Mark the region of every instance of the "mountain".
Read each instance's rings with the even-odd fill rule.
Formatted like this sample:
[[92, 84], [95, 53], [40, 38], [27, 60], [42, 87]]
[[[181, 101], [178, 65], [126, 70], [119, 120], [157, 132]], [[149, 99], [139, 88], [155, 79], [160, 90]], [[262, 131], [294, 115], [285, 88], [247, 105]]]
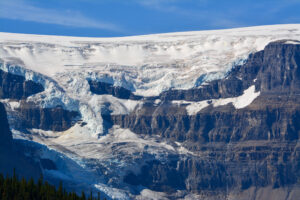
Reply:
[[12, 138], [12, 135], [10, 131], [7, 119], [7, 115], [3, 104], [0, 102], [0, 125], [1, 129], [0, 134], [0, 171], [8, 175], [13, 173], [14, 170], [19, 174], [28, 179], [33, 178], [37, 179], [42, 173], [41, 169], [37, 162], [33, 159], [25, 155], [22, 150], [24, 150], [25, 146], [21, 144], [15, 143]]
[[[14, 143], [25, 158], [35, 160], [46, 180], [57, 185], [61, 179], [69, 190], [99, 190], [111, 199], [296, 199], [300, 192], [300, 150], [298, 146], [300, 130], [300, 25], [292, 24], [209, 31], [174, 33], [116, 38], [84, 38], [0, 33], [0, 99], [5, 108], [1, 110], [3, 126], [10, 129], [1, 135], [2, 146]], [[20, 156], [13, 156], [13, 160]]]

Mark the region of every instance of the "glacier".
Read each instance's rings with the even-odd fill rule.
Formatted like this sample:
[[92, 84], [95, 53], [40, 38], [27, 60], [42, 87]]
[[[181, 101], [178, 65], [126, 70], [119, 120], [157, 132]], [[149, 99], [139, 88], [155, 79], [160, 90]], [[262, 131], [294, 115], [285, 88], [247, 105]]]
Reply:
[[[35, 103], [43, 108], [61, 106], [65, 109], [79, 112], [81, 116], [81, 122], [87, 123], [84, 127], [78, 123], [66, 131], [59, 132], [29, 129], [30, 135], [14, 129], [15, 118], [13, 112], [20, 104], [16, 101], [1, 100], [6, 106], [14, 138], [37, 143], [49, 148], [41, 157], [50, 157], [60, 163], [64, 162], [71, 163], [68, 171], [59, 172], [47, 171], [47, 175], [67, 179], [66, 174], [75, 174], [71, 179], [85, 181], [91, 186], [104, 192], [109, 198], [128, 199], [132, 193], [127, 185], [118, 181], [123, 172], [130, 170], [138, 170], [148, 158], [153, 158], [164, 161], [168, 155], [194, 155], [178, 143], [167, 141], [155, 136], [141, 136], [134, 133], [129, 130], [114, 126], [108, 130], [104, 130], [102, 114], [104, 108], [110, 109], [112, 115], [128, 114], [143, 105], [144, 100], [126, 100], [117, 98], [110, 95], [96, 95], [91, 93], [88, 80], [95, 80], [108, 83], [128, 89], [135, 94], [145, 97], [156, 96], [165, 91], [172, 89], [188, 89], [198, 87], [210, 81], [223, 78], [232, 68], [245, 62], [250, 54], [262, 50], [270, 42], [283, 39], [300, 40], [300, 24], [290, 24], [208, 31], [199, 31], [148, 35], [114, 38], [93, 38], [0, 33], [0, 70], [23, 76], [27, 79], [42, 84], [46, 90], [29, 97], [26, 101]], [[237, 108], [243, 108], [252, 102], [259, 94], [255, 92], [254, 86], [244, 91], [244, 95], [235, 98], [212, 100], [214, 106], [223, 105], [231, 103]], [[173, 102], [180, 104], [188, 103], [187, 109], [189, 114], [193, 114], [208, 105], [207, 100], [203, 102]], [[156, 193], [143, 188], [140, 197], [155, 195], [162, 199], [164, 194]], [[88, 174], [80, 176], [84, 168]], [[154, 104], [161, 104], [160, 100], [156, 99]], [[53, 157], [59, 155], [59, 159]]]

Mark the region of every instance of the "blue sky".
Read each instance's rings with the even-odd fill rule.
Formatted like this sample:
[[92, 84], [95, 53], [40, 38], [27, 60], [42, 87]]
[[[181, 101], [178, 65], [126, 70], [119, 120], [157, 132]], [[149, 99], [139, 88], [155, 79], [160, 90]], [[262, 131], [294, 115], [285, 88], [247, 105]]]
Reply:
[[42, 34], [80, 36], [103, 37], [135, 35], [168, 32], [202, 30], [230, 28], [261, 25], [292, 23], [300, 23], [300, 0], [0, 0], [0, 32], [8, 32]]

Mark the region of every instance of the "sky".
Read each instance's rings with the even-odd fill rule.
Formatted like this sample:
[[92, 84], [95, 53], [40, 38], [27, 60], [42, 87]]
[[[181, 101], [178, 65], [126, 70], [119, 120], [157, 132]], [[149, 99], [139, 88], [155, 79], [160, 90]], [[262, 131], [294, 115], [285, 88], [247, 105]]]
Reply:
[[293, 23], [300, 23], [300, 0], [0, 0], [0, 32], [29, 33], [36, 34], [78, 36], [99, 37], [113, 37], [160, 33], [203, 30], [222, 29], [251, 26]]

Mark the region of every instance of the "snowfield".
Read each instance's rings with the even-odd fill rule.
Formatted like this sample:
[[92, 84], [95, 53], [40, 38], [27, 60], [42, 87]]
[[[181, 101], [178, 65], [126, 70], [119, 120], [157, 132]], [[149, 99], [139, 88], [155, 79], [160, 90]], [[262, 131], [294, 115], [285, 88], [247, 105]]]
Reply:
[[[22, 75], [27, 79], [40, 83], [45, 87], [45, 91], [31, 96], [27, 100], [45, 108], [59, 105], [68, 110], [78, 111], [86, 125], [82, 126], [78, 123], [65, 132], [55, 132], [36, 129], [27, 130], [32, 134], [26, 134], [14, 129], [14, 110], [20, 106], [18, 101], [0, 100], [5, 104], [14, 138], [33, 141], [46, 146], [51, 150], [47, 158], [55, 157], [58, 163], [62, 160], [69, 164], [68, 171], [48, 171], [48, 176], [67, 177], [78, 181], [82, 180], [107, 194], [110, 198], [127, 199], [130, 192], [123, 183], [118, 183], [123, 172], [129, 170], [138, 171], [148, 157], [163, 160], [170, 154], [196, 156], [180, 143], [172, 143], [153, 136], [149, 137], [137, 135], [129, 130], [114, 126], [108, 130], [104, 130], [102, 115], [103, 109], [109, 109], [112, 115], [128, 114], [143, 105], [143, 100], [126, 100], [117, 98], [110, 95], [96, 95], [91, 93], [88, 80], [97, 80], [130, 89], [135, 95], [154, 96], [172, 88], [177, 89], [186, 89], [198, 87], [212, 80], [223, 78], [236, 65], [244, 63], [250, 54], [264, 49], [269, 42], [284, 39], [289, 39], [288, 44], [300, 44], [294, 40], [300, 40], [300, 24], [284, 25], [263, 26], [223, 30], [186, 32], [115, 38], [92, 38], [0, 33], [0, 69], [15, 74]], [[187, 104], [186, 108], [189, 115], [194, 114], [210, 105], [215, 107], [231, 103], [237, 109], [244, 108], [260, 95], [259, 91], [255, 92], [255, 87], [251, 86], [239, 97], [196, 102], [178, 101], [173, 101], [174, 104]], [[164, 194], [154, 192], [144, 188], [137, 199], [154, 198], [164, 199]], [[81, 175], [83, 168], [86, 172], [86, 179]], [[158, 105], [162, 102], [158, 98], [153, 104]], [[57, 156], [53, 151], [67, 157]]]
[[[131, 90], [137, 94], [145, 96], [157, 95], [161, 92], [170, 88], [178, 88], [185, 89], [200, 85], [204, 81], [220, 78], [234, 65], [247, 59], [249, 53], [261, 50], [271, 41], [285, 39], [300, 39], [300, 25], [292, 24], [285, 25], [264, 26], [212, 31], [201, 31], [150, 35], [115, 38], [95, 38], [52, 36], [0, 33], [0, 51], [1, 59], [8, 63], [17, 64], [34, 71], [49, 76], [60, 83], [69, 83], [64, 85], [66, 90], [76, 81], [78, 76], [110, 82]], [[207, 75], [199, 82], [198, 78], [203, 74]]]

